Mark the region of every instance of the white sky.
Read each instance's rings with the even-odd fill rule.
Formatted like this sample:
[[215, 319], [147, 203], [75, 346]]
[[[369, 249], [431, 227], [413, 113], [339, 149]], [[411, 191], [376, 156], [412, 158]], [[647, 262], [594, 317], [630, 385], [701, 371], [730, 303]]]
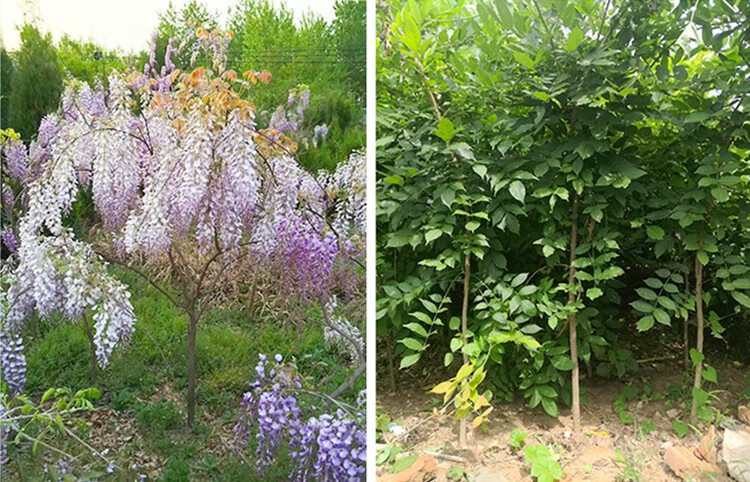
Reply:
[[[0, 38], [7, 50], [17, 50], [19, 43], [18, 27], [23, 23], [25, 11], [29, 3], [36, 4], [36, 12], [43, 30], [51, 33], [55, 41], [59, 40], [64, 33], [76, 39], [85, 40], [92, 40], [108, 49], [119, 49], [130, 53], [148, 48], [151, 35], [158, 25], [158, 13], [165, 12], [170, 0], [31, 0], [0, 0]], [[334, 0], [285, 0], [284, 3], [294, 12], [298, 20], [304, 12], [313, 11], [328, 21], [334, 18]], [[236, 4], [237, 0], [202, 0], [210, 11], [218, 12], [221, 24], [226, 23], [228, 8]], [[182, 7], [189, 0], [172, 0], [175, 7]], [[277, 6], [281, 0], [273, 0]]]

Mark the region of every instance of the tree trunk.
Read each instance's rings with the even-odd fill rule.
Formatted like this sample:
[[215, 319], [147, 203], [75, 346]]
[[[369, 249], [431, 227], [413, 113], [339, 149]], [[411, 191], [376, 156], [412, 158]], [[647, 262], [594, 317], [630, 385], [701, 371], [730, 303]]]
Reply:
[[198, 321], [198, 316], [194, 313], [190, 313], [189, 317], [188, 346], [188, 384], [187, 405], [188, 416], [187, 423], [190, 428], [194, 427], [196, 406], [195, 392], [196, 386], [196, 340]]
[[[466, 334], [468, 330], [468, 310], [469, 300], [470, 278], [470, 253], [465, 254], [464, 271], [463, 296], [461, 326], [463, 343], [466, 344]], [[459, 446], [462, 448], [466, 448], [467, 444], [467, 421], [465, 416], [460, 419], [459, 432]], [[463, 363], [465, 364], [469, 361], [468, 357], [464, 352], [463, 357]]]
[[89, 320], [85, 312], [82, 316], [83, 325], [88, 339], [90, 351], [90, 375], [92, 383], [97, 383], [98, 377], [97, 364], [97, 360], [96, 347], [93, 334]]
[[[702, 278], [703, 266], [696, 253], [695, 262], [695, 286], [696, 308], [696, 316], [697, 326], [696, 349], [699, 353], [703, 354], [703, 332], [704, 324], [702, 294]], [[695, 365], [694, 385], [694, 389], [700, 389], [702, 377], [702, 361]], [[694, 396], [691, 408], [691, 420], [695, 419], [698, 406]]]
[[[690, 366], [689, 349], [689, 315], [687, 312], [683, 321], [683, 361], [685, 369], [689, 370]], [[685, 277], [685, 293], [687, 293], [689, 289], [689, 271]]]
[[[569, 333], [570, 354], [573, 365], [571, 376], [572, 386], [572, 410], [574, 430], [580, 430], [580, 399], [579, 376], [579, 365], [577, 351], [577, 323], [576, 312], [572, 312], [568, 317]], [[578, 203], [578, 198], [576, 194], [573, 195], [571, 218], [570, 247], [570, 260], [568, 278], [569, 290], [568, 299], [569, 305], [575, 301], [576, 295], [573, 288], [575, 281], [576, 270], [574, 264], [576, 259], [577, 239]]]
[[395, 375], [396, 371], [394, 361], [395, 345], [391, 336], [388, 336], [386, 342], [388, 346], [387, 352], [388, 372], [388, 378], [391, 392], [396, 392], [396, 377]]
[[257, 289], [257, 283], [258, 273], [255, 273], [252, 280], [248, 302], [246, 305], [245, 310], [251, 320], [251, 322], [254, 317], [255, 311], [255, 305]]

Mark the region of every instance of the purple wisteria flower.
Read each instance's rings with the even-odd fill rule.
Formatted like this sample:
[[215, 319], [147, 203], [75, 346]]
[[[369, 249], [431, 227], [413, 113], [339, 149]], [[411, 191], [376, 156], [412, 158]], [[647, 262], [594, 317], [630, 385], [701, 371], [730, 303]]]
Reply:
[[360, 393], [355, 414], [350, 414], [338, 409], [334, 415], [324, 414], [304, 420], [297, 398], [297, 389], [301, 388], [299, 379], [290, 380], [283, 371], [281, 354], [274, 357], [275, 364], [268, 366], [268, 358], [264, 355], [259, 355], [260, 360], [255, 370], [256, 374], [248, 392], [244, 394], [241, 415], [235, 427], [235, 441], [240, 451], [245, 448], [251, 431], [257, 431], [256, 465], [261, 476], [269, 465], [275, 461], [283, 444], [288, 446], [293, 465], [290, 480], [302, 482], [310, 481], [331, 482], [337, 481], [358, 482], [365, 480], [366, 462], [366, 434], [365, 429], [364, 392]]

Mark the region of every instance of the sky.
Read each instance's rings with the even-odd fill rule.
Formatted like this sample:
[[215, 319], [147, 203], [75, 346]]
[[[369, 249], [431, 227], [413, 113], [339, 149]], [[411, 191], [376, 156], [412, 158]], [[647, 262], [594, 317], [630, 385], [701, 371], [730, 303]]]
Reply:
[[[24, 12], [28, 4], [36, 4], [36, 15], [40, 18], [43, 29], [51, 33], [56, 42], [66, 33], [75, 39], [95, 41], [106, 49], [119, 49], [129, 53], [147, 49], [151, 35], [158, 25], [158, 14], [166, 10], [170, 0], [0, 0], [0, 34], [3, 44], [7, 50], [16, 50], [19, 44], [18, 27], [24, 20]], [[305, 12], [313, 11], [329, 21], [334, 18], [334, 0], [285, 0], [285, 4], [293, 11], [298, 20]], [[210, 11], [218, 12], [221, 23], [226, 21], [229, 7], [236, 4], [236, 0], [203, 0]], [[177, 8], [186, 4], [189, 0], [171, 0]], [[282, 0], [273, 0], [276, 5]]]

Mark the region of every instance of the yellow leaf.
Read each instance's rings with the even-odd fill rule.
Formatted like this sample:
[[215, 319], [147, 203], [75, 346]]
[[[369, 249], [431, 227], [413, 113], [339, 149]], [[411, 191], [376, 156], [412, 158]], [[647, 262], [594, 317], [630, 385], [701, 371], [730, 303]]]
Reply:
[[439, 394], [445, 393], [449, 391], [453, 386], [453, 382], [447, 381], [439, 384], [434, 387], [431, 391], [432, 393]]
[[474, 403], [474, 410], [479, 410], [483, 407], [487, 405], [488, 405], [488, 401], [486, 399], [484, 395], [482, 395], [478, 397]]
[[470, 363], [465, 363], [459, 370], [456, 376], [456, 381], [460, 381], [467, 377], [471, 373], [473, 369], [473, 365]]
[[481, 416], [479, 416], [475, 418], [472, 423], [472, 428], [476, 428], [480, 425], [481, 425], [483, 421], [483, 417]]

